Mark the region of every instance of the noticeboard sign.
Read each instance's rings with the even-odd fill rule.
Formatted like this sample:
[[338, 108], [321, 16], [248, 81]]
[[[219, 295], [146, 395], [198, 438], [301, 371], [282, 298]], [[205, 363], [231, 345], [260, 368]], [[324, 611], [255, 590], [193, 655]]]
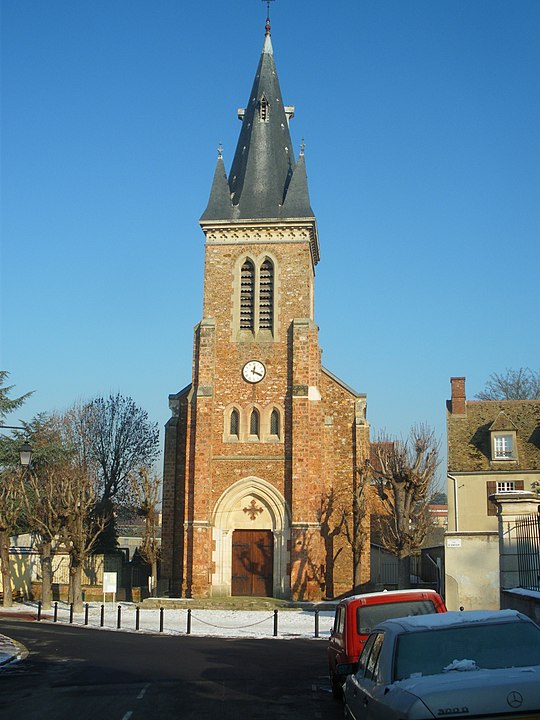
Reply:
[[103, 572], [103, 593], [117, 593], [117, 572]]

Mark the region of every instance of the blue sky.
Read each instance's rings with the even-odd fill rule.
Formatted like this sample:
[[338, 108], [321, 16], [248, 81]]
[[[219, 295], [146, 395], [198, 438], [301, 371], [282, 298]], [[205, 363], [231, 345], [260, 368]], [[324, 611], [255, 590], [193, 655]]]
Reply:
[[[311, 198], [317, 216], [321, 249], [316, 281], [316, 312], [325, 367], [367, 396], [372, 429], [405, 436], [413, 422], [428, 422], [444, 442], [445, 410], [452, 375], [466, 375], [469, 398], [481, 389], [490, 373], [512, 367], [539, 368], [540, 112], [540, 3], [536, 0], [382, 0], [365, 2], [280, 0], [271, 4], [273, 45], [284, 101], [297, 107], [291, 130], [297, 153], [304, 137]], [[207, 203], [219, 142], [229, 169], [240, 128], [235, 111], [246, 104], [264, 39], [265, 3], [256, 0], [186, 3], [170, 0], [2, 0], [2, 127], [1, 368], [9, 371], [17, 392], [36, 391], [12, 420], [67, 407], [75, 401], [115, 391], [131, 396], [162, 426], [169, 417], [168, 396], [191, 382], [192, 328], [201, 319], [204, 239], [197, 222]]]

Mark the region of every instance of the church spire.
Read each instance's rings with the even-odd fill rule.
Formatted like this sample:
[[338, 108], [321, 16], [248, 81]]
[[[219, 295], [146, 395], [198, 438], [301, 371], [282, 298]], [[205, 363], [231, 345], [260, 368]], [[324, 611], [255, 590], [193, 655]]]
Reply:
[[[270, 21], [268, 16], [265, 27], [265, 39], [247, 107], [238, 111], [242, 126], [228, 179], [229, 198], [225, 197], [225, 188], [222, 181], [222, 168], [219, 158], [208, 206], [200, 220], [226, 220], [299, 218], [312, 217], [303, 157], [297, 167], [289, 129], [289, 121], [294, 115], [294, 107], [284, 106], [275, 64], [270, 32]], [[294, 188], [294, 198], [288, 199], [289, 188]]]

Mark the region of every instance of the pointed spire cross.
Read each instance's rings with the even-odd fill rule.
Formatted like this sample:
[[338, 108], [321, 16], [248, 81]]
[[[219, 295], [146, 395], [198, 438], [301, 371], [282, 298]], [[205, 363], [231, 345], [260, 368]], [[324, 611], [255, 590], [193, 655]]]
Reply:
[[266, 34], [269, 35], [270, 33], [271, 26], [270, 25], [270, 2], [276, 1], [274, 0], [261, 0], [262, 2], [266, 2], [267, 6], [267, 10], [266, 29]]

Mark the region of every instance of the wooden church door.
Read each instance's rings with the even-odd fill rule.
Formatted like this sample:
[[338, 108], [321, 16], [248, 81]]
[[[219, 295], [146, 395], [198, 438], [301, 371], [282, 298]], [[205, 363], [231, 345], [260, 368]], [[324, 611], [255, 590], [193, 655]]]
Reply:
[[273, 531], [261, 530], [234, 530], [232, 541], [232, 581], [231, 592], [233, 596], [245, 596], [272, 597], [273, 589]]

